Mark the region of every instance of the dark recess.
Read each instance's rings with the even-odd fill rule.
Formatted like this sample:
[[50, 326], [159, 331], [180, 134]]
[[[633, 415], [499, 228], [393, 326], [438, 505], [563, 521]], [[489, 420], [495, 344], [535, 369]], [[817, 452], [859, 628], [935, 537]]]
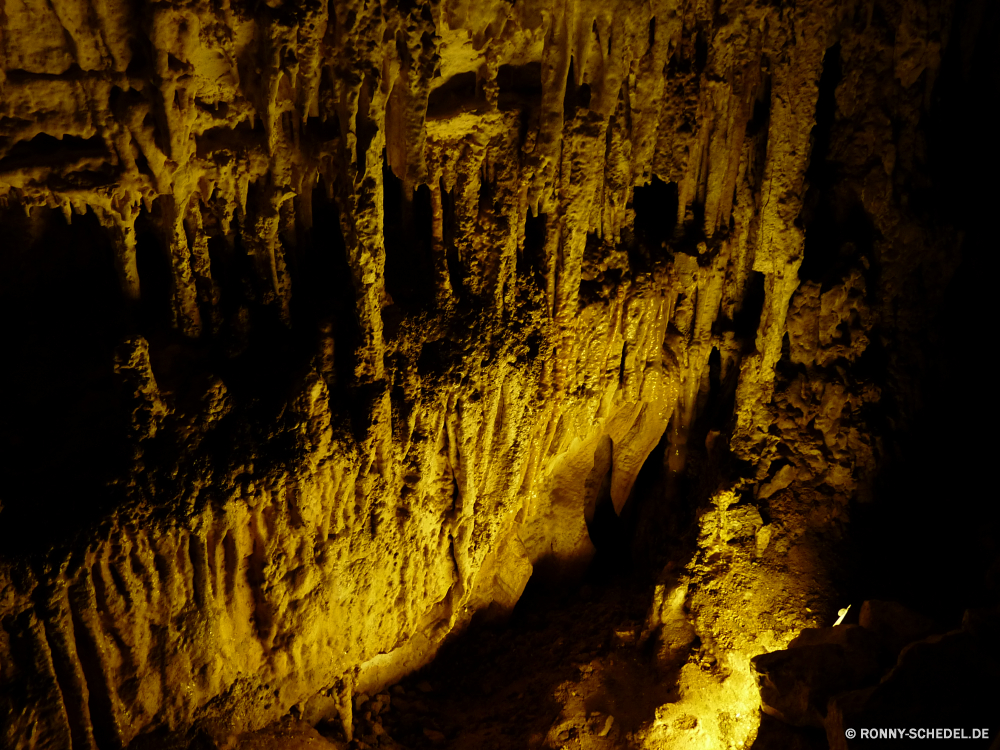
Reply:
[[170, 319], [172, 276], [170, 261], [167, 248], [163, 244], [159, 229], [149, 215], [144, 212], [136, 220], [136, 264], [140, 286], [140, 300], [138, 310], [138, 328], [148, 335], [162, 333], [170, 330]]
[[[830, 158], [831, 140], [836, 114], [836, 88], [843, 76], [839, 42], [828, 49], [824, 57], [816, 110], [816, 123], [812, 132], [812, 152], [806, 175], [808, 187], [801, 218], [806, 235], [803, 259], [799, 272], [800, 279], [820, 283], [826, 289], [838, 282], [852, 266], [863, 268], [859, 263], [862, 257], [871, 261], [878, 232], [854, 191], [840, 187], [842, 166]], [[867, 274], [869, 281], [876, 282], [872, 274]]]
[[541, 212], [536, 216], [529, 211], [526, 218], [524, 247], [517, 260], [517, 271], [519, 276], [524, 279], [533, 280], [539, 288], [545, 288], [545, 282], [546, 264], [544, 252], [545, 244], [547, 215]]
[[753, 351], [756, 346], [756, 337], [766, 297], [765, 288], [765, 277], [763, 273], [751, 270], [747, 282], [747, 288], [742, 305], [735, 313], [733, 323], [734, 330], [737, 336], [744, 341], [744, 351]]
[[1000, 143], [996, 140], [992, 104], [1000, 98], [1000, 69], [996, 36], [1000, 21], [1000, 6], [993, 3], [959, 3], [926, 124], [930, 194], [920, 202], [935, 207], [929, 219], [962, 230], [961, 263], [949, 284], [939, 317], [917, 330], [905, 332], [904, 344], [921, 353], [920, 408], [910, 420], [905, 417], [910, 394], [896, 391], [891, 378], [881, 405], [898, 428], [887, 434], [887, 460], [876, 490], [876, 503], [857, 509], [863, 521], [856, 596], [895, 596], [941, 620], [956, 624], [964, 608], [988, 603], [987, 575], [1000, 553], [1000, 511], [990, 471], [995, 447], [986, 430], [997, 421], [996, 400], [975, 383], [993, 373], [979, 370], [976, 357], [994, 337], [997, 268], [994, 208], [1000, 200], [996, 176], [1000, 171]]
[[358, 110], [356, 118], [356, 151], [355, 155], [358, 175], [362, 179], [368, 171], [368, 153], [371, 142], [378, 132], [378, 125], [370, 118], [371, 96], [373, 85], [370, 76], [366, 74], [360, 92]]
[[7, 323], [1, 333], [5, 365], [0, 370], [0, 482], [3, 510], [0, 520], [0, 550], [6, 556], [72, 533], [79, 525], [104, 511], [103, 481], [112, 461], [109, 450], [118, 434], [113, 389], [112, 352], [124, 328], [124, 305], [114, 270], [111, 246], [95, 215], [74, 216], [69, 226], [60, 211], [35, 207], [28, 219], [20, 209], [1, 212], [6, 240], [0, 284], [0, 314]]
[[635, 211], [635, 247], [630, 247], [630, 257], [636, 269], [645, 270], [669, 260], [671, 253], [669, 245], [675, 233], [678, 208], [678, 186], [674, 182], [666, 183], [654, 175], [647, 185], [635, 187], [633, 197], [633, 207]]
[[329, 200], [323, 186], [317, 186], [312, 193], [313, 225], [302, 241], [298, 252], [300, 277], [294, 280], [300, 293], [293, 297], [293, 314], [297, 330], [315, 331], [318, 325], [330, 324], [335, 341], [335, 366], [339, 379], [349, 380], [354, 368], [354, 351], [359, 341], [360, 331], [355, 310], [355, 293], [336, 201]]
[[506, 95], [530, 98], [540, 97], [542, 93], [542, 70], [540, 62], [533, 62], [522, 65], [503, 64], [499, 67], [497, 75], [497, 82], [501, 99]]
[[87, 157], [103, 159], [109, 156], [103, 139], [98, 135], [85, 139], [81, 137], [67, 135], [59, 139], [41, 132], [29, 140], [15, 143], [0, 162], [0, 171], [14, 170], [27, 167], [55, 165]]
[[564, 120], [569, 121], [573, 119], [576, 115], [578, 110], [585, 110], [589, 108], [591, 95], [591, 87], [586, 82], [578, 86], [575, 83], [575, 73], [574, 68], [575, 62], [571, 57], [564, 97]]
[[695, 37], [695, 58], [694, 62], [695, 72], [700, 74], [705, 68], [707, 64], [709, 50], [708, 41], [706, 38], [706, 31], [703, 29], [699, 29]]
[[[263, 303], [254, 269], [238, 233], [209, 237], [212, 276], [220, 291], [221, 330], [192, 341], [178, 335], [171, 327], [172, 278], [170, 261], [159, 230], [159, 209], [139, 215], [136, 226], [141, 302], [127, 312], [114, 267], [111, 241], [93, 213], [75, 217], [69, 227], [58, 210], [35, 209], [30, 219], [20, 211], [3, 211], [3, 223], [8, 235], [0, 293], [0, 314], [21, 324], [4, 328], [3, 345], [9, 365], [0, 371], [0, 427], [2, 510], [0, 552], [6, 558], [46, 552], [89, 530], [109, 510], [126, 502], [165, 514], [174, 510], [153, 499], [183, 496], [193, 474], [220, 475], [248, 461], [247, 451], [267, 437], [269, 453], [251, 458], [261, 472], [269, 465], [290, 465], [296, 453], [286, 402], [317, 352], [317, 329], [325, 326], [335, 339], [335, 369], [348, 387], [333, 389], [332, 409], [343, 416], [364, 400], [350, 390], [358, 334], [353, 287], [336, 206], [320, 188], [314, 191], [314, 227], [300, 235], [296, 262], [291, 269], [297, 292], [293, 299], [291, 330], [281, 319], [275, 306]], [[137, 334], [147, 338], [154, 377], [174, 411], [154, 437], [137, 446], [126, 437], [133, 403], [114, 375], [114, 351], [126, 336]], [[177, 438], [179, 429], [202, 410], [201, 400], [214, 376], [223, 379], [235, 412], [198, 437]], [[211, 215], [205, 227], [219, 228]]]
[[424, 308], [433, 300], [432, 217], [430, 192], [428, 186], [421, 186], [409, 200], [404, 195], [404, 186], [385, 162], [383, 168], [384, 192], [384, 232], [386, 257], [385, 280], [387, 290], [394, 303], [409, 311]]
[[446, 261], [450, 281], [453, 292], [461, 300], [464, 296], [464, 288], [462, 268], [455, 240], [457, 219], [454, 192], [445, 189], [444, 179], [440, 183], [441, 188], [443, 240], [445, 245]]
[[447, 81], [436, 88], [431, 92], [428, 99], [427, 114], [428, 120], [451, 115], [463, 106], [476, 102], [478, 98], [478, 90], [476, 73], [472, 71], [455, 75]]

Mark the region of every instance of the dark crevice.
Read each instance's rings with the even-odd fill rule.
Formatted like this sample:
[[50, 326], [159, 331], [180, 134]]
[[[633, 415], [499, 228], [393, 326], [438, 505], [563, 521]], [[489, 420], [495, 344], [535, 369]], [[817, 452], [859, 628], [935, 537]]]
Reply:
[[504, 64], [499, 67], [496, 80], [498, 87], [498, 104], [501, 109], [509, 109], [526, 105], [530, 106], [540, 103], [542, 92], [542, 70], [540, 62], [534, 62], [523, 65]]
[[293, 315], [299, 329], [306, 331], [325, 330], [333, 339], [334, 367], [337, 373], [352, 374], [354, 366], [354, 352], [360, 337], [360, 329], [355, 310], [355, 295], [337, 200], [331, 200], [323, 186], [312, 189], [313, 227], [301, 236], [297, 252], [298, 277], [295, 281], [298, 291], [293, 297]]
[[446, 263], [452, 289], [456, 296], [461, 299], [464, 295], [464, 288], [462, 267], [456, 240], [456, 221], [457, 221], [454, 191], [446, 191], [443, 180], [441, 180], [441, 189], [443, 240], [445, 245]]
[[[137, 33], [130, 34], [128, 38], [130, 57], [126, 70], [126, 77], [142, 80], [149, 80], [153, 74], [153, 62], [155, 55], [152, 43], [146, 35], [136, 28]], [[133, 5], [133, 11], [135, 19], [140, 19], [146, 14], [148, 5], [146, 0], [138, 0]]]
[[[664, 467], [670, 443], [670, 431], [668, 427], [641, 466], [630, 495], [621, 512], [619, 528], [619, 540], [613, 547], [616, 558], [604, 562], [605, 569], [616, 569], [637, 576], [639, 580], [650, 580], [655, 577], [670, 555], [684, 554], [680, 547], [684, 539], [681, 529], [692, 521], [685, 502], [667, 502]], [[687, 495], [683, 487], [681, 492], [676, 493], [677, 499], [685, 499]]]
[[695, 72], [699, 74], [704, 70], [707, 65], [709, 49], [706, 29], [700, 28], [696, 34], [695, 39], [695, 51], [694, 68]]
[[89, 698], [88, 704], [91, 723], [95, 742], [99, 750], [121, 750], [122, 742], [117, 729], [115, 713], [101, 665], [101, 657], [97, 647], [82, 620], [80, 613], [86, 610], [93, 611], [85, 588], [85, 582], [80, 582], [70, 592], [70, 609], [75, 642], [75, 648], [87, 687]]
[[460, 505], [461, 495], [456, 473], [452, 469], [452, 480], [451, 503], [449, 512], [453, 514], [456, 512]]
[[43, 166], [58, 166], [82, 159], [106, 160], [111, 157], [101, 136], [96, 135], [89, 138], [67, 135], [57, 138], [43, 132], [26, 141], [20, 141], [14, 144], [0, 161], [0, 172]]
[[366, 74], [360, 90], [358, 109], [356, 117], [356, 150], [355, 155], [358, 178], [362, 178], [366, 175], [368, 168], [368, 154], [370, 145], [379, 129], [378, 123], [370, 117], [371, 100], [373, 85], [370, 77]]
[[[765, 71], [762, 75], [763, 81], [754, 103], [751, 118], [748, 123], [746, 132], [748, 138], [752, 138], [763, 132], [766, 132], [770, 117], [771, 93], [771, 78]], [[762, 67], [766, 71], [769, 66], [769, 61], [766, 56], [762, 56]]]
[[141, 330], [150, 333], [164, 332], [170, 328], [171, 304], [173, 274], [167, 248], [164, 246], [158, 224], [144, 211], [136, 222], [136, 264], [140, 287], [140, 299], [138, 311], [139, 326]]
[[746, 343], [743, 345], [751, 351], [755, 346], [755, 342], [766, 297], [765, 284], [766, 279], [763, 273], [755, 271], [750, 271], [742, 303], [740, 307], [735, 314], [733, 324], [735, 334]]
[[478, 199], [478, 210], [479, 216], [488, 216], [494, 213], [494, 203], [495, 191], [494, 186], [490, 181], [485, 167], [480, 174], [480, 181]]
[[518, 257], [518, 273], [520, 277], [529, 280], [533, 279], [542, 289], [545, 285], [544, 278], [546, 273], [545, 250], [547, 215], [540, 213], [535, 217], [529, 210], [526, 219], [523, 250]]
[[232, 530], [228, 530], [222, 542], [223, 550], [224, 581], [223, 585], [224, 591], [224, 598], [227, 603], [232, 601], [235, 593], [236, 580], [238, 568], [237, 552], [235, 539]]
[[383, 167], [384, 200], [385, 276], [386, 289], [394, 303], [406, 310], [425, 309], [433, 299], [432, 218], [430, 192], [428, 186], [421, 186], [409, 200], [404, 195], [403, 181], [396, 177], [386, 162]]
[[567, 122], [573, 119], [576, 113], [577, 105], [577, 88], [575, 82], [575, 61], [571, 56], [564, 95], [564, 101], [563, 105], [564, 115], [564, 120]]
[[597, 551], [594, 559], [588, 572], [590, 576], [597, 577], [615, 573], [619, 567], [627, 567], [628, 559], [626, 541], [622, 534], [622, 521], [616, 512], [609, 489], [599, 496], [595, 507], [593, 520], [587, 524], [588, 534]]
[[428, 97], [427, 114], [428, 119], [443, 118], [455, 113], [463, 107], [479, 103], [478, 98], [477, 76], [473, 70], [463, 73], [456, 74], [433, 90]]
[[708, 364], [709, 368], [709, 399], [717, 398], [721, 388], [721, 372], [722, 368], [721, 355], [718, 347], [713, 346], [709, 356]]
[[271, 628], [271, 614], [265, 591], [263, 587], [266, 581], [264, 569], [267, 561], [266, 556], [265, 543], [259, 531], [256, 527], [253, 531], [253, 545], [247, 568], [247, 582], [251, 592], [253, 603], [253, 610], [252, 619], [254, 623], [257, 637], [261, 640], [266, 642], [270, 636]]
[[188, 555], [192, 573], [192, 583], [195, 606], [200, 610], [204, 609], [208, 594], [207, 590], [208, 578], [206, 553], [203, 540], [196, 534], [190, 534], [188, 542]]
[[647, 248], [652, 259], [667, 257], [666, 245], [674, 234], [678, 209], [678, 185], [674, 182], [666, 183], [654, 175], [648, 185], [638, 186], [634, 189], [633, 206], [635, 213], [635, 227], [636, 239]]
[[867, 215], [858, 196], [837, 187], [841, 165], [830, 159], [831, 139], [836, 117], [836, 88], [843, 76], [839, 43], [826, 50], [817, 101], [815, 125], [812, 132], [812, 151], [806, 176], [809, 187], [805, 199], [801, 219], [806, 231], [803, 261], [798, 273], [801, 279], [821, 283], [826, 288], [835, 283], [862, 257], [871, 259], [877, 232], [871, 219]]
[[113, 464], [111, 446], [117, 445], [118, 409], [113, 379], [112, 352], [125, 328], [125, 307], [106, 233], [93, 213], [75, 217], [69, 225], [58, 210], [34, 208], [29, 219], [20, 208], [1, 211], [4, 229], [4, 268], [0, 280], [0, 314], [7, 323], [3, 333], [4, 366], [0, 371], [0, 450], [5, 458], [0, 469], [3, 511], [0, 517], [0, 552], [11, 556], [39, 545], [43, 549], [76, 533], [84, 523], [98, 516], [108, 507], [104, 483]]
[[255, 118], [252, 122], [245, 118], [232, 126], [223, 126], [210, 128], [195, 136], [196, 152], [199, 158], [212, 159], [218, 164], [223, 165], [230, 163], [233, 153], [242, 151], [253, 152], [266, 150], [267, 136], [262, 120]]
[[51, 590], [39, 588], [36, 592], [40, 621], [43, 629], [45, 640], [51, 655], [54, 674], [69, 725], [71, 742], [74, 747], [85, 747], [89, 744], [87, 740], [87, 722], [89, 717], [85, 716], [82, 696], [75, 688], [76, 681], [73, 669], [62, 634], [48, 603], [43, 603], [43, 598], [49, 594]]
[[594, 458], [594, 466], [586, 483], [588, 498], [584, 512], [589, 537], [598, 553], [593, 565], [599, 567], [620, 556], [620, 550], [616, 549], [616, 545], [620, 544], [620, 520], [614, 506], [611, 494], [612, 460], [614, 445], [610, 437], [604, 436], [598, 443]]
[[590, 108], [590, 83], [582, 83], [577, 87], [576, 82], [576, 76], [574, 69], [575, 61], [570, 57], [569, 72], [566, 77], [566, 91], [563, 100], [563, 118], [568, 122], [576, 116], [578, 110], [586, 110]]

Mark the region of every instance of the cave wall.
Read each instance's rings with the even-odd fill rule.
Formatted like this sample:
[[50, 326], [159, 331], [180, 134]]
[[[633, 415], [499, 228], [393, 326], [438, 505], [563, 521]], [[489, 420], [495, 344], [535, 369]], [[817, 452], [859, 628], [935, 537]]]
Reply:
[[[118, 748], [147, 733], [258, 728], [296, 707], [349, 721], [351, 692], [379, 688], [423, 663], [477, 612], [509, 612], [533, 572], [555, 582], [579, 575], [596, 553], [587, 526], [600, 492], [645, 520], [640, 543], [661, 548], [684, 511], [695, 517], [695, 551], [666, 571], [654, 620], [691, 620], [701, 642], [730, 664], [732, 675], [707, 687], [691, 672], [686, 683], [750, 706], [747, 656], [783, 646], [802, 625], [827, 619], [853, 503], [869, 501], [882, 450], [876, 406], [888, 381], [910, 402], [908, 332], [936, 313], [957, 262], [958, 233], [929, 219], [923, 126], [951, 30], [953, 2], [934, 2], [492, 2], [27, 2], [6, 2], [0, 26], [0, 195], [10, 366], [4, 376], [4, 495], [0, 497], [0, 735], [10, 747]], [[654, 740], [684, 733], [695, 697], [658, 715]], [[630, 500], [641, 466], [662, 455], [654, 503]], [[722, 719], [709, 739], [746, 739], [752, 727]]]

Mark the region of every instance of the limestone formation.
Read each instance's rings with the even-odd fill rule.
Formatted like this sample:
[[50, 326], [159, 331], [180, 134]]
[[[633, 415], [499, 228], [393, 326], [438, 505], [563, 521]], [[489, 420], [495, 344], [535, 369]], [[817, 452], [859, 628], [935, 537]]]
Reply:
[[[829, 625], [853, 506], [871, 500], [887, 427], [877, 411], [887, 385], [898, 385], [901, 429], [919, 406], [913, 329], [936, 314], [958, 262], [959, 231], [928, 218], [910, 194], [927, 179], [924, 124], [955, 18], [954, 0], [859, 0], [792, 3], [685, 0], [331, 0], [8, 0], [0, 9], [0, 214], [3, 312], [15, 360], [5, 378], [0, 527], [0, 747], [105, 750], [208, 737], [219, 746], [261, 747], [287, 730], [291, 748], [324, 746], [305, 722], [378, 732], [356, 705], [424, 665], [478, 614], [500, 618], [511, 611], [533, 575], [553, 586], [578, 579], [594, 560], [601, 518], [632, 525], [635, 558], [664, 564], [646, 622], [633, 635], [677, 673], [679, 691], [632, 740], [649, 747], [749, 747], [760, 719], [751, 656], [784, 648], [803, 627]], [[612, 716], [589, 717], [601, 742], [626, 741]]]

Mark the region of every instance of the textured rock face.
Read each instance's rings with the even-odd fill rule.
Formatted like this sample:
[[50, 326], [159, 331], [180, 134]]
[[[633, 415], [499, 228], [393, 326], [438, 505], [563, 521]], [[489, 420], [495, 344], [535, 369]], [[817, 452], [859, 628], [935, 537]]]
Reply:
[[[533, 573], [555, 582], [579, 574], [594, 557], [593, 526], [602, 506], [638, 520], [637, 554], [654, 557], [678, 540], [649, 619], [665, 659], [683, 662], [695, 634], [725, 667], [716, 675], [681, 669], [688, 696], [659, 712], [647, 740], [697, 747], [752, 740], [755, 699], [748, 656], [779, 647], [835, 609], [829, 583], [853, 499], [867, 500], [880, 453], [872, 413], [882, 386], [869, 361], [873, 327], [878, 326], [890, 371], [905, 372], [910, 307], [935, 308], [941, 286], [924, 302], [909, 286], [932, 270], [943, 283], [956, 265], [954, 234], [928, 225], [906, 199], [922, 174], [920, 125], [949, 36], [952, 3], [641, 3], [105, 2], [7, 2], [0, 20], [0, 220], [5, 229], [3, 307], [20, 361], [8, 375], [0, 570], [0, 736], [8, 747], [115, 748], [156, 732], [253, 730], [316, 700], [349, 725], [352, 692], [373, 692], [423, 663], [479, 610], [509, 611]], [[654, 454], [654, 500], [642, 504], [633, 491], [641, 466]], [[55, 421], [65, 439], [42, 451], [39, 424]], [[697, 512], [692, 550], [680, 529]]]

